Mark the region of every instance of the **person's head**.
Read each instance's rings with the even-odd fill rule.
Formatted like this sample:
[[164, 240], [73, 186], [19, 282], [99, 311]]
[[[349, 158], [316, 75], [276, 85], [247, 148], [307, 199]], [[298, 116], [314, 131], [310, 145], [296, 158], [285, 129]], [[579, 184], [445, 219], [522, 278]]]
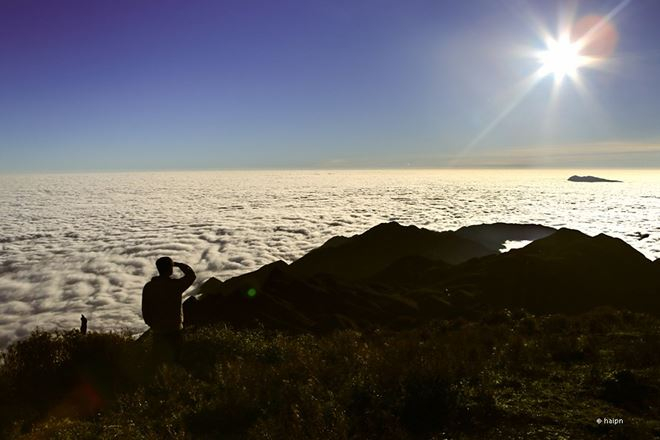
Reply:
[[160, 275], [160, 276], [167, 277], [171, 276], [173, 273], [173, 260], [169, 257], [160, 257], [156, 262], [156, 266]]

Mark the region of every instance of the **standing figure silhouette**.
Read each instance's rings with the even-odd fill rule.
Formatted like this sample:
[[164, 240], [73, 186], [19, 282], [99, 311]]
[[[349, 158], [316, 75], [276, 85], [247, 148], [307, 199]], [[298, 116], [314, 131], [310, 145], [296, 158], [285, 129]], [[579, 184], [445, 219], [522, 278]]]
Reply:
[[[153, 339], [153, 349], [155, 357], [161, 361], [171, 361], [178, 360], [181, 346], [181, 332], [183, 324], [182, 303], [182, 295], [192, 284], [196, 277], [191, 267], [183, 263], [173, 262], [170, 257], [162, 257], [155, 261], [159, 274], [144, 285], [142, 296], [142, 313], [145, 323], [151, 328]], [[184, 276], [180, 278], [172, 278], [174, 266], [179, 268], [183, 272]]]
[[82, 314], [81, 315], [80, 321], [81, 319], [80, 333], [84, 335], [87, 333], [87, 323], [88, 321], [86, 317]]

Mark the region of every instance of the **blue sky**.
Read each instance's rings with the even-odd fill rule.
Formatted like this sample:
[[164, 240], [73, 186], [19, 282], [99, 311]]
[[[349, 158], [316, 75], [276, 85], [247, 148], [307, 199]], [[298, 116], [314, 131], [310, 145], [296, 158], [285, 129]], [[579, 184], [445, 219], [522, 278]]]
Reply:
[[587, 0], [578, 2], [526, 1], [335, 0], [264, 1], [82, 0], [6, 0], [0, 3], [0, 171], [254, 168], [343, 168], [464, 166], [507, 167], [561, 166], [574, 167], [660, 166], [660, 26], [660, 1], [630, 0], [608, 22], [617, 33], [616, 45], [601, 69], [579, 69], [581, 88], [567, 78], [555, 89], [552, 75], [541, 78], [524, 94], [520, 85], [540, 67], [533, 52], [544, 49], [539, 23], [555, 35], [560, 17], [573, 10], [574, 22], [585, 16], [603, 17], [621, 5], [621, 1]]

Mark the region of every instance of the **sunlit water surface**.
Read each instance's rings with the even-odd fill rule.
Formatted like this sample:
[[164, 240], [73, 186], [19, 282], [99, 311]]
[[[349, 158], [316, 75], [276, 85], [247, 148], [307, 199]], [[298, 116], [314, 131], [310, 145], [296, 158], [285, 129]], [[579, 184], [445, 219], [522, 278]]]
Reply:
[[[490, 222], [538, 223], [550, 226], [575, 228], [592, 235], [602, 232], [623, 239], [651, 258], [660, 257], [660, 180], [658, 171], [606, 170], [579, 172], [620, 179], [625, 183], [571, 183], [566, 180], [571, 170], [479, 171], [452, 170], [388, 171], [308, 171], [184, 172], [33, 175], [0, 175], [0, 347], [27, 334], [36, 327], [69, 329], [76, 327], [81, 313], [88, 317], [90, 330], [125, 329], [139, 331], [145, 328], [140, 315], [141, 287], [155, 273], [154, 260], [165, 254], [192, 265], [198, 275], [197, 284], [212, 276], [225, 279], [279, 259], [291, 262], [333, 236], [358, 234], [379, 223], [393, 220], [435, 230], [455, 229], [462, 226]], [[631, 235], [639, 231], [651, 235], [641, 242]]]

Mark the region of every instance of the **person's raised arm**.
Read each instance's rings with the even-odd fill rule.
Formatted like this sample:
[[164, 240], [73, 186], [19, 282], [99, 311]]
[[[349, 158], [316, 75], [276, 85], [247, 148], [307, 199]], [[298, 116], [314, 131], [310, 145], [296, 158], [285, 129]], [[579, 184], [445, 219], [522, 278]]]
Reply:
[[196, 278], [195, 273], [191, 267], [183, 263], [175, 262], [172, 266], [177, 267], [185, 274], [182, 278], [180, 278], [181, 282], [186, 286], [184, 290], [191, 286]]

